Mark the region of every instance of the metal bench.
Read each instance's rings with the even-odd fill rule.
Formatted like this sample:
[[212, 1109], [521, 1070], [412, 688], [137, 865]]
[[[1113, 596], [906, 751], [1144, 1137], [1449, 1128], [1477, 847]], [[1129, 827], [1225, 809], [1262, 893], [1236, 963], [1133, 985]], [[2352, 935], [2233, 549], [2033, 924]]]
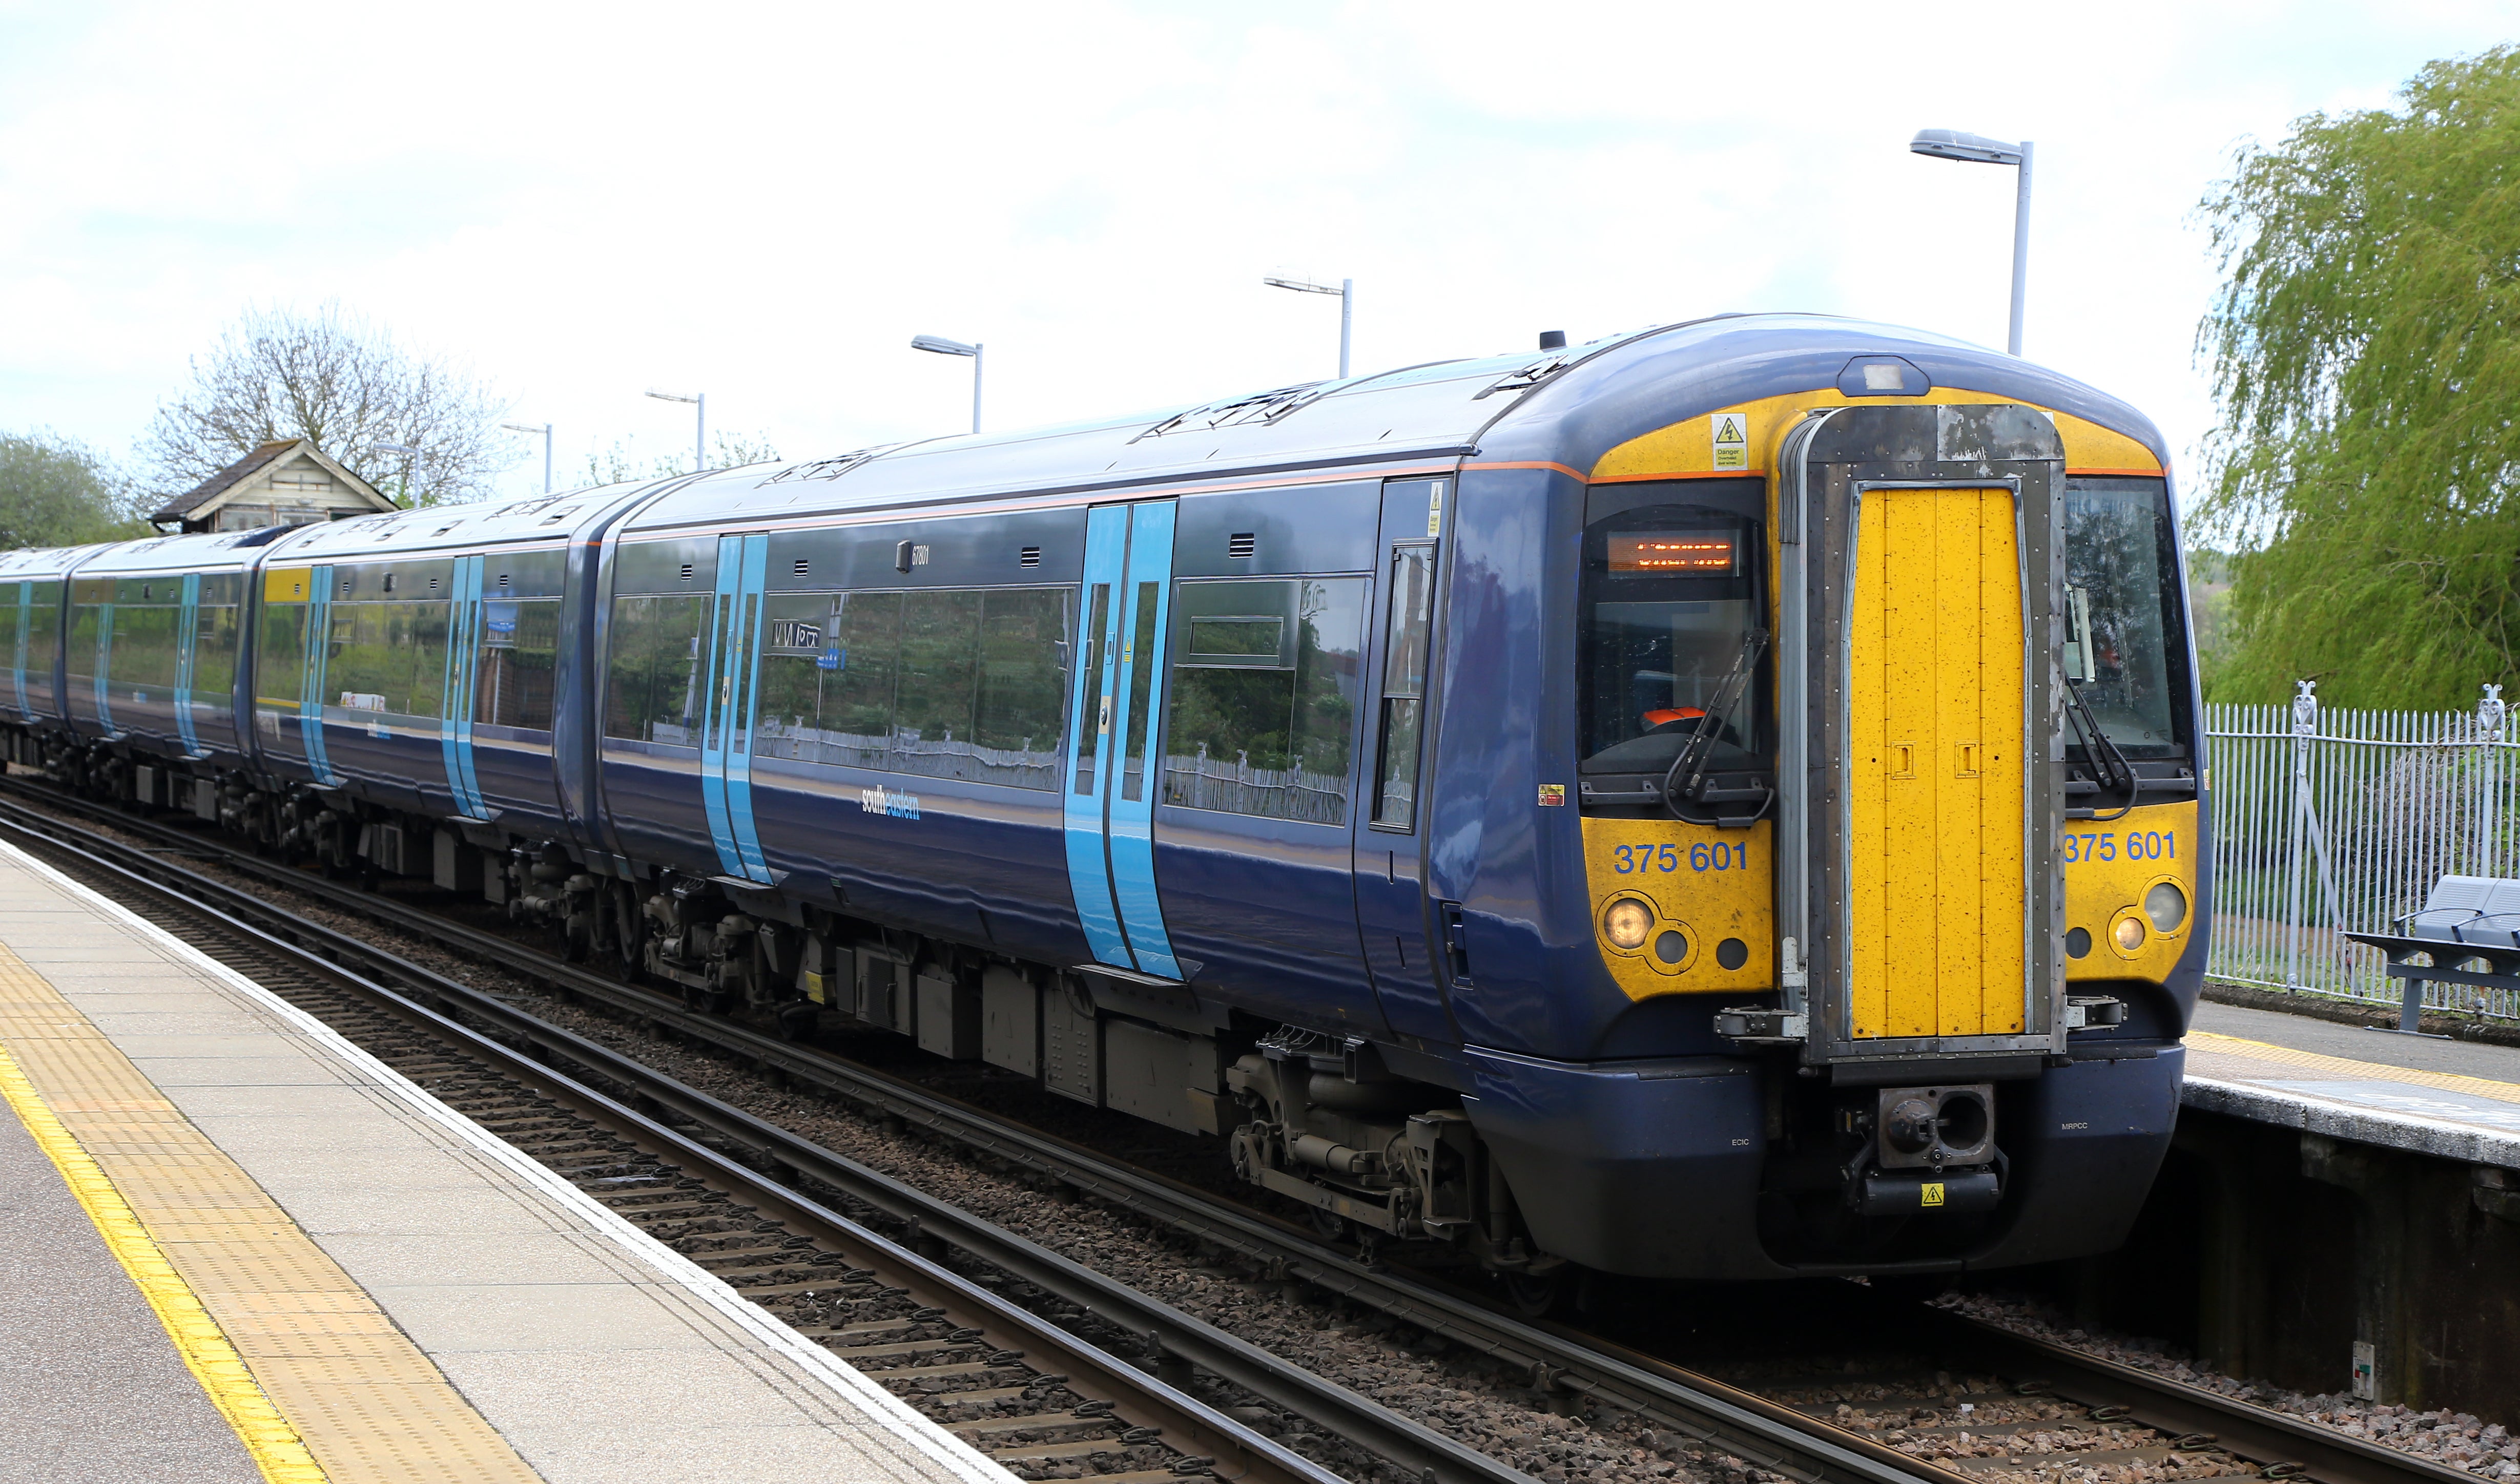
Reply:
[[[2433, 886], [2422, 908], [2394, 920], [2392, 933], [2344, 932], [2347, 939], [2378, 948], [2387, 956], [2386, 974], [2404, 983], [2397, 1033], [2419, 1034], [2424, 984], [2438, 982], [2520, 990], [2520, 879], [2445, 875]], [[2464, 966], [2483, 963], [2482, 970]]]

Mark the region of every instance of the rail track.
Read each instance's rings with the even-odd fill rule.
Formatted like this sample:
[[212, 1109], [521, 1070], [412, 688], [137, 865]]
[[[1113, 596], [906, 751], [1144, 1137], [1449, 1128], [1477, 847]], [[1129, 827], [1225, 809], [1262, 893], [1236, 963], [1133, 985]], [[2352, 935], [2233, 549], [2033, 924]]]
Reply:
[[[208, 919], [357, 979], [406, 1024], [444, 1025], [509, 1059], [503, 1076], [603, 1102], [709, 1166], [698, 1179], [890, 1285], [956, 1276], [935, 1259], [954, 1252], [1082, 1310], [1110, 1333], [1145, 1336], [1148, 1364], [1181, 1383], [1202, 1371], [1350, 1441], [1413, 1480], [1527, 1479], [1527, 1475], [1147, 1296], [524, 1011], [175, 862], [190, 854], [549, 986], [557, 993], [986, 1155], [992, 1162], [1140, 1214], [1239, 1263], [1255, 1280], [1324, 1292], [1462, 1348], [1521, 1376], [1552, 1408], [1629, 1413], [1662, 1438], [1686, 1439], [1800, 1484], [2018, 1479], [2027, 1484], [2238, 1476], [2358, 1484], [2472, 1481], [2478, 1476], [2123, 1365], [1844, 1284], [1842, 1299], [1857, 1322], [1897, 1328], [1925, 1368], [1786, 1376], [1739, 1386], [1568, 1325], [1517, 1316], [1445, 1280], [1331, 1244], [1309, 1231], [804, 1043], [784, 1040], [402, 902], [258, 858], [214, 838], [12, 780], [0, 785], [0, 828], [142, 886], [167, 910]], [[1135, 1427], [1161, 1427], [1226, 1477], [1262, 1477], [1302, 1458], [1243, 1448], [1148, 1410]], [[979, 1334], [967, 1347], [1053, 1354], [1037, 1315], [990, 1330], [988, 1306], [918, 1303]], [[1140, 1417], [1118, 1395], [1139, 1369], [1101, 1350], [1103, 1373], [1070, 1366], [1066, 1388], [1100, 1387], [1125, 1421]], [[834, 1191], [893, 1226], [897, 1240], [816, 1203], [799, 1191]], [[66, 815], [158, 844], [142, 847], [102, 837]], [[626, 1110], [588, 1084], [622, 1088], [648, 1112]], [[954, 1381], [956, 1388], [1028, 1395], [1008, 1376], [991, 1385]], [[983, 1301], [1024, 1313], [984, 1288], [962, 1283]]]

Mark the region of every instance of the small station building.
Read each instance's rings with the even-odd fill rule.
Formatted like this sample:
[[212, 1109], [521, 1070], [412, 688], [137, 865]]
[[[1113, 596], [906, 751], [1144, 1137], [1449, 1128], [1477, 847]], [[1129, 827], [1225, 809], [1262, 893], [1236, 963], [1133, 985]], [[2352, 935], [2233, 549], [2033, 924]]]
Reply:
[[303, 437], [264, 443], [189, 491], [171, 499], [149, 518], [160, 531], [189, 533], [258, 529], [274, 525], [300, 525], [393, 510], [394, 502]]

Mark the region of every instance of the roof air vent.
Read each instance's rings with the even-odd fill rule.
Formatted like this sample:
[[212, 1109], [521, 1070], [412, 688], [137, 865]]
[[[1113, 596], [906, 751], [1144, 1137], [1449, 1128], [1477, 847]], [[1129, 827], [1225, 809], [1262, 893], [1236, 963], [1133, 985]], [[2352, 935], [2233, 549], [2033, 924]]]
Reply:
[[1130, 441], [1188, 431], [1202, 431], [1250, 424], [1274, 424], [1320, 397], [1338, 383], [1314, 382], [1207, 404], [1186, 411], [1151, 427]]
[[1019, 566], [1025, 568], [1037, 568], [1041, 562], [1041, 548], [1034, 546], [1022, 547], [1019, 552]]
[[1236, 560], [1248, 560], [1256, 557], [1256, 533], [1233, 533], [1229, 538], [1229, 558]]

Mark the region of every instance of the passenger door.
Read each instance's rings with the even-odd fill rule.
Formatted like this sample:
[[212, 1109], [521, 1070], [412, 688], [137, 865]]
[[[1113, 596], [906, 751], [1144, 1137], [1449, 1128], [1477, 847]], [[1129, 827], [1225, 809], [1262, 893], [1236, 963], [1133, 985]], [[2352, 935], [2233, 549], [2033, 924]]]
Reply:
[[446, 774], [455, 813], [470, 820], [487, 820], [490, 814], [477, 781], [472, 733], [481, 626], [483, 556], [458, 556], [454, 561], [440, 740]]
[[1176, 507], [1169, 500], [1095, 509], [1089, 517], [1074, 691], [1069, 711], [1064, 816], [1066, 854], [1078, 914], [1097, 964], [1168, 980], [1186, 980], [1191, 973], [1175, 956], [1155, 885], [1152, 827], [1165, 656], [1170, 621], [1170, 577]]
[[1444, 998], [1444, 980], [1436, 960], [1444, 931], [1424, 891], [1424, 809], [1419, 790], [1426, 769], [1427, 690], [1439, 570], [1439, 540], [1450, 479], [1391, 480], [1383, 486], [1379, 528], [1382, 559], [1371, 644], [1366, 656], [1368, 730], [1362, 746], [1365, 788], [1354, 831], [1356, 907], [1362, 945], [1383, 1013], [1395, 1032], [1446, 1044], [1460, 1041]]
[[725, 875], [758, 882], [771, 882], [752, 811], [750, 762], [753, 710], [758, 685], [755, 657], [758, 649], [768, 535], [754, 534], [719, 538], [716, 593], [710, 632], [711, 671], [701, 737], [702, 794], [709, 830]]

